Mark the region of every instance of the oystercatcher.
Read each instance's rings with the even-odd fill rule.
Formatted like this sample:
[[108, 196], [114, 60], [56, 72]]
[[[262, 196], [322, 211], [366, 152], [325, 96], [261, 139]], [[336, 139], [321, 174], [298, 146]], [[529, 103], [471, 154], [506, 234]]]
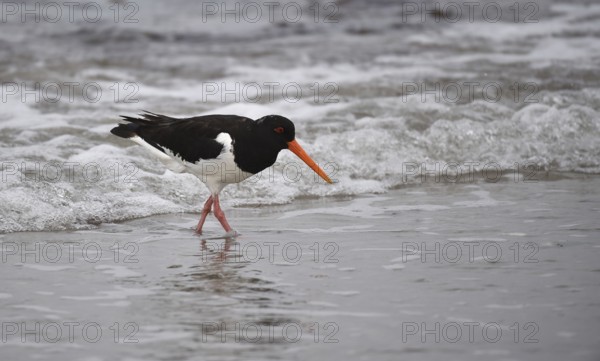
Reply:
[[295, 139], [295, 126], [289, 119], [278, 115], [271, 115], [255, 120], [235, 115], [209, 115], [186, 118], [176, 118], [144, 111], [139, 118], [126, 116], [122, 116], [123, 120], [128, 122], [112, 129], [111, 133], [120, 137], [130, 139], [142, 146], [159, 159], [166, 167], [175, 172], [187, 172], [195, 175], [206, 184], [211, 194], [202, 209], [201, 216], [195, 231], [201, 233], [205, 221], [212, 208], [216, 217], [228, 234], [236, 234], [229, 225], [219, 203], [219, 193], [228, 184], [240, 182], [274, 164], [279, 152], [284, 149], [288, 149], [294, 153], [328, 183], [333, 183], [325, 172], [311, 159]]

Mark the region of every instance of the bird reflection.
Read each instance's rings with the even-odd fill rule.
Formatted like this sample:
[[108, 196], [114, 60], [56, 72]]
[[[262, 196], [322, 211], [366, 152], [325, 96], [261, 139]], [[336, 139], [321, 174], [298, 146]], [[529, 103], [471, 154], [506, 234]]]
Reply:
[[180, 275], [186, 279], [183, 291], [207, 293], [227, 297], [243, 298], [245, 300], [254, 300], [261, 304], [268, 301], [275, 295], [280, 294], [280, 291], [272, 287], [272, 282], [260, 278], [261, 270], [250, 267], [259, 260], [250, 258], [238, 241], [240, 237], [227, 237], [225, 238], [207, 238], [201, 239], [199, 252], [196, 256], [198, 261], [195, 265], [190, 266], [189, 271]]
[[[201, 253], [203, 257], [213, 254], [212, 255], [211, 259], [216, 262], [226, 262], [228, 255], [228, 253], [232, 252], [229, 256], [235, 256], [231, 249], [231, 247], [236, 241], [235, 237], [226, 237], [224, 242], [222, 246], [217, 242], [211, 242], [209, 247], [207, 240], [211, 239], [201, 239]], [[216, 245], [216, 254], [215, 251], [215, 247]]]
[[[310, 332], [304, 329], [306, 322], [283, 313], [281, 310], [290, 308], [291, 302], [287, 293], [279, 289], [274, 282], [262, 276], [263, 262], [269, 262], [264, 258], [247, 255], [248, 249], [240, 246], [239, 238], [228, 237], [219, 239], [211, 238], [200, 239], [198, 253], [193, 255], [193, 263], [172, 278], [166, 279], [164, 284], [169, 283], [168, 287], [191, 295], [192, 297], [169, 298], [168, 302], [177, 302], [176, 313], [172, 317], [178, 319], [184, 330], [195, 334], [197, 338], [211, 343], [223, 344], [222, 334], [229, 333], [228, 342], [238, 342], [252, 346], [256, 344], [273, 343], [288, 344], [286, 330], [294, 331], [301, 327], [303, 332]], [[250, 332], [259, 328], [260, 333], [256, 335]], [[239, 341], [231, 341], [233, 336]], [[263, 311], [257, 314], [258, 309]], [[230, 335], [235, 332], [235, 336]]]

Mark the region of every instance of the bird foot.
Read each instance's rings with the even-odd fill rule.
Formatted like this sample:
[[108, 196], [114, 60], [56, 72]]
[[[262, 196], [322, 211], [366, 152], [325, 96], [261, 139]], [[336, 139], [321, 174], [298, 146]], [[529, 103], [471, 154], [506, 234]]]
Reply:
[[241, 235], [240, 233], [233, 229], [231, 229], [231, 230], [225, 233], [224, 237], [227, 238], [233, 238], [237, 237]]
[[[217, 239], [226, 238], [224, 239], [231, 238], [235, 238], [242, 235], [240, 233], [233, 229], [230, 229], [232, 230], [226, 232], [226, 233], [221, 236], [220, 236], [209, 238], [206, 239], [213, 239], [211, 238]], [[201, 235], [203, 234], [202, 230], [200, 230], [196, 228], [195, 231], [196, 234]]]

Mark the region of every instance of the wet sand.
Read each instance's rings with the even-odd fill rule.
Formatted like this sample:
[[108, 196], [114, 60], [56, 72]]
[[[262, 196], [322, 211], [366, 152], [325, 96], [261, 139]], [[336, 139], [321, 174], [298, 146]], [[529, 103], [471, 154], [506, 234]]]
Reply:
[[222, 234], [216, 220], [210, 216], [204, 237], [193, 234], [197, 214], [171, 214], [105, 225], [89, 231], [21, 233], [1, 235], [0, 310], [2, 322], [2, 360], [273, 360], [277, 359], [418, 360], [458, 359], [473, 360], [595, 360], [600, 356], [597, 333], [600, 322], [599, 283], [600, 230], [597, 225], [600, 211], [600, 177], [573, 176], [555, 181], [417, 185], [378, 195], [300, 200], [285, 206], [225, 208], [231, 224], [243, 234], [235, 240], [208, 239]]

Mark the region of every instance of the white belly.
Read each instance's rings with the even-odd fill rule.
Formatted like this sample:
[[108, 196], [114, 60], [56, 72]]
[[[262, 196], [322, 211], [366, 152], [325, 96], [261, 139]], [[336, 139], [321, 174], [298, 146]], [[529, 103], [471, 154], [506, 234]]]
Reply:
[[216, 159], [208, 160], [200, 160], [194, 164], [186, 162], [186, 171], [197, 176], [200, 180], [206, 184], [212, 194], [218, 194], [226, 184], [238, 183], [248, 178], [253, 175], [238, 168], [234, 161], [234, 156], [232, 152], [228, 152], [226, 153], [221, 153]]
[[174, 172], [180, 173], [185, 172], [196, 175], [199, 179], [207, 185], [212, 194], [218, 194], [227, 184], [238, 183], [248, 178], [253, 175], [240, 169], [234, 162], [234, 157], [232, 140], [229, 134], [225, 133], [220, 133], [216, 139], [219, 143], [223, 144], [223, 148], [220, 154], [214, 159], [205, 160], [201, 159], [195, 163], [188, 162], [175, 155], [170, 150], [165, 149], [166, 153], [162, 152], [151, 145], [138, 136], [129, 139], [141, 145], [155, 156], [169, 169]]

